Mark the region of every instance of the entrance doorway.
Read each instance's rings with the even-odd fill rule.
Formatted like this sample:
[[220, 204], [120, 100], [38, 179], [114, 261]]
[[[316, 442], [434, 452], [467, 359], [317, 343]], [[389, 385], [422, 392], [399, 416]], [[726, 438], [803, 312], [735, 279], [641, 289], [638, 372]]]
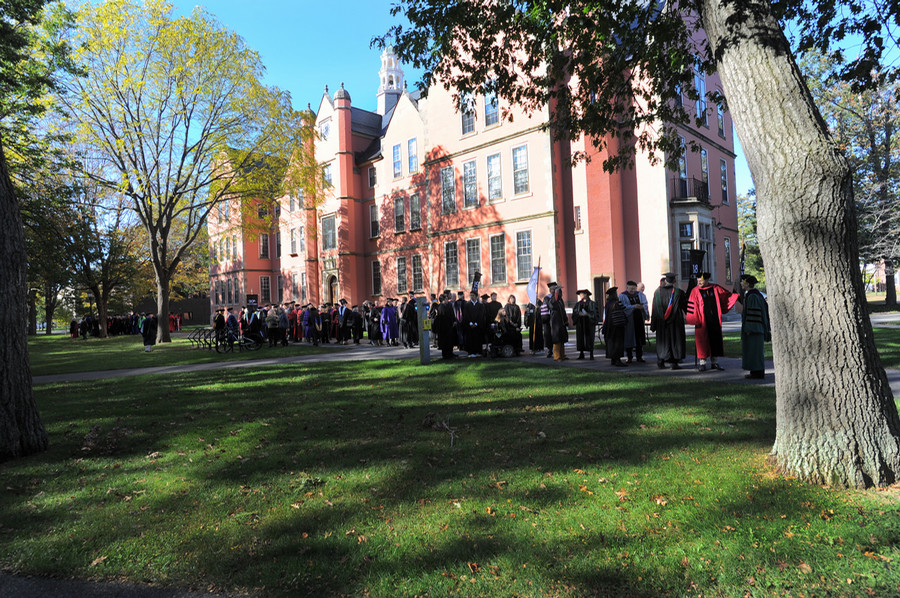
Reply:
[[332, 275], [328, 280], [326, 289], [327, 297], [327, 302], [333, 304], [337, 304], [339, 299], [338, 296], [338, 284], [337, 277]]

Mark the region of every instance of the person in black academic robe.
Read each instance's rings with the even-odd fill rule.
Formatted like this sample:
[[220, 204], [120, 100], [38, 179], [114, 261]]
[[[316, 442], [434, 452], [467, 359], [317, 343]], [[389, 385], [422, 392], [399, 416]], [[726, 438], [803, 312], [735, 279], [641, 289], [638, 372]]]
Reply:
[[577, 291], [579, 299], [574, 308], [572, 316], [576, 334], [576, 348], [579, 352], [579, 357], [576, 359], [584, 359], [584, 352], [588, 351], [590, 360], [594, 360], [594, 341], [596, 333], [596, 323], [599, 318], [599, 314], [596, 302], [590, 299], [592, 293], [585, 289]]
[[550, 317], [550, 307], [551, 295], [547, 294], [543, 299], [540, 305], [540, 315], [542, 326], [542, 331], [545, 345], [548, 351], [547, 358], [553, 357], [553, 345], [551, 332]]
[[156, 343], [157, 329], [157, 321], [154, 313], [149, 313], [145, 319], [142, 326], [142, 333], [144, 348], [144, 352], [151, 352]]
[[405, 323], [406, 335], [406, 346], [412, 348], [418, 344], [418, 316], [417, 303], [413, 294], [411, 294], [402, 311], [402, 319]]
[[548, 303], [550, 314], [550, 335], [554, 360], [561, 361], [568, 359], [565, 355], [565, 343], [568, 342], [568, 316], [566, 312], [565, 302], [562, 295], [563, 287], [558, 286], [553, 290]]
[[456, 333], [457, 321], [454, 307], [454, 303], [450, 300], [449, 296], [442, 294], [439, 301], [435, 316], [433, 325], [437, 335], [438, 342], [438, 346], [441, 351], [443, 359], [452, 359], [456, 357], [453, 351], [457, 337]]
[[670, 272], [664, 275], [659, 288], [655, 291], [652, 304], [650, 329], [656, 333], [657, 357], [657, 364], [660, 369], [665, 368], [666, 361], [672, 363], [672, 370], [680, 369], [679, 362], [685, 358], [686, 352], [685, 325], [685, 316], [687, 308], [687, 297], [684, 291], [675, 285], [675, 274]]
[[465, 349], [470, 357], [475, 357], [483, 355], [483, 349], [486, 332], [485, 305], [478, 301], [478, 296], [476, 292], [470, 293], [470, 300], [464, 303], [462, 307], [462, 319], [464, 330]]
[[543, 324], [540, 315], [540, 308], [528, 303], [525, 308], [524, 324], [528, 328], [529, 334], [529, 346], [532, 356], [536, 353], [544, 350]]
[[618, 300], [617, 287], [612, 287], [606, 292], [607, 298], [602, 329], [606, 344], [606, 355], [614, 366], [627, 366], [621, 360], [624, 355], [624, 341], [627, 318], [624, 305]]

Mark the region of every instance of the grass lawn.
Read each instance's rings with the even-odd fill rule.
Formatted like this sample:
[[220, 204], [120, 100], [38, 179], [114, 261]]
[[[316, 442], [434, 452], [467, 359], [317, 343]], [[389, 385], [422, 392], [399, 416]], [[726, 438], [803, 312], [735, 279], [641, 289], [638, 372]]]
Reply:
[[214, 362], [291, 356], [329, 350], [327, 346], [317, 348], [306, 344], [271, 348], [265, 345], [260, 350], [239, 352], [236, 347], [233, 353], [220, 354], [215, 351], [195, 349], [186, 338], [174, 338], [172, 342], [156, 345], [151, 353], [144, 353], [141, 335], [128, 335], [105, 338], [72, 339], [65, 335], [46, 336], [39, 335], [29, 338], [29, 355], [32, 374], [36, 376], [86, 371], [124, 369]]
[[464, 361], [423, 366], [397, 361], [261, 368], [38, 386], [36, 396], [53, 444], [48, 453], [2, 465], [0, 474], [0, 569], [27, 574], [122, 580], [246, 592], [260, 596], [789, 596], [887, 596], [900, 594], [900, 501], [895, 490], [873, 492], [835, 491], [772, 475], [764, 463], [774, 435], [774, 390], [762, 387], [681, 381], [663, 377], [640, 378], [505, 361]]

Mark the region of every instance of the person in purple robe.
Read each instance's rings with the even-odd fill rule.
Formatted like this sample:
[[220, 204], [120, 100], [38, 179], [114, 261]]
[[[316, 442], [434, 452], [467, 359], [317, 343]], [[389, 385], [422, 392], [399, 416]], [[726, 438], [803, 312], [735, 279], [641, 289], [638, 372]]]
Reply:
[[387, 299], [386, 304], [381, 313], [381, 330], [383, 339], [390, 345], [397, 345], [398, 329], [397, 308], [394, 304], [395, 299]]

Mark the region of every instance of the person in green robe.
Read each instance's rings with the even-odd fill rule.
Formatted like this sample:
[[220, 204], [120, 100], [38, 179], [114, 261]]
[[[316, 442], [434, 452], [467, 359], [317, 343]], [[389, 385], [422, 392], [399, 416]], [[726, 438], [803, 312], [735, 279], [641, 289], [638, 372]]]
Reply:
[[742, 292], [741, 301], [743, 305], [742, 328], [741, 326], [742, 368], [750, 371], [744, 378], [751, 379], [765, 379], [765, 343], [770, 337], [770, 324], [767, 303], [761, 292], [756, 289], [757, 279], [751, 275], [742, 275], [740, 281]]

